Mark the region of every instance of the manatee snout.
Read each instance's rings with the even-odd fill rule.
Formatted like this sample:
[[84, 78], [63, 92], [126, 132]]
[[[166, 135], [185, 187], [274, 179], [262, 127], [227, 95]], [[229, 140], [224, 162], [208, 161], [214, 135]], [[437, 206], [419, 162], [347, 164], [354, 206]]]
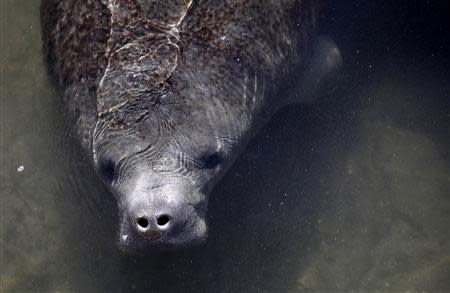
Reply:
[[[202, 115], [208, 110], [200, 107], [197, 111], [176, 112], [173, 107], [177, 104], [171, 93], [165, 96], [156, 110], [148, 109], [142, 99], [100, 117], [95, 129], [92, 147], [93, 151], [93, 163], [98, 175], [115, 196], [118, 203], [120, 228], [118, 237], [120, 246], [125, 252], [149, 251], [155, 248], [178, 248], [195, 246], [206, 241], [207, 235], [206, 215], [208, 196], [215, 184], [221, 177], [238, 154], [235, 148], [240, 140], [240, 132], [234, 130], [235, 114], [230, 107], [227, 116], [220, 115], [213, 119], [207, 119]], [[172, 109], [167, 116], [160, 116], [168, 109]], [[156, 98], [150, 94], [147, 99]]]
[[203, 243], [207, 236], [207, 228], [205, 220], [206, 208], [205, 195], [196, 190], [181, 178], [173, 178], [165, 183], [152, 184], [156, 176], [142, 176], [130, 185], [134, 187], [122, 193], [120, 203], [121, 223], [119, 245], [126, 251], [144, 250], [149, 247], [162, 248], [188, 247]]

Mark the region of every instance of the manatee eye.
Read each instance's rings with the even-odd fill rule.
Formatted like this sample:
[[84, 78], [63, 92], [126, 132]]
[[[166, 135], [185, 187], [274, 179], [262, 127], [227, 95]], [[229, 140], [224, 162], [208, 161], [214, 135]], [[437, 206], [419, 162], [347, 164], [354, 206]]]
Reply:
[[103, 177], [106, 181], [111, 182], [113, 181], [115, 174], [115, 170], [116, 164], [111, 160], [100, 160], [98, 164], [98, 171], [101, 177]]
[[220, 153], [216, 152], [215, 153], [209, 154], [202, 157], [201, 159], [203, 167], [204, 168], [209, 169], [213, 169], [215, 168], [223, 162], [223, 157]]

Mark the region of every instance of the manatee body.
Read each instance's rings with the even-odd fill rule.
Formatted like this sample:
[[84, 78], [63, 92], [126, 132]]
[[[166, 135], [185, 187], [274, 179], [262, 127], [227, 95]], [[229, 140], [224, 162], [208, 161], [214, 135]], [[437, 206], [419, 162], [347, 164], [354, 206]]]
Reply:
[[[44, 0], [41, 6], [45, 47], [51, 68], [64, 93], [64, 100], [76, 124], [77, 133], [99, 176], [117, 198], [121, 218], [119, 242], [124, 249], [137, 249], [149, 247], [175, 247], [192, 245], [203, 242], [208, 234], [205, 219], [208, 194], [258, 128], [279, 108], [295, 100], [300, 102], [307, 94], [298, 91], [294, 97], [287, 94], [295, 90], [300, 78], [298, 72], [304, 71], [308, 52], [309, 37], [314, 26], [316, 5], [313, 0], [229, 0], [225, 1], [203, 0]], [[308, 80], [313, 84], [332, 67], [338, 55], [331, 44], [325, 43], [327, 49], [314, 58], [323, 61], [311, 62]]]

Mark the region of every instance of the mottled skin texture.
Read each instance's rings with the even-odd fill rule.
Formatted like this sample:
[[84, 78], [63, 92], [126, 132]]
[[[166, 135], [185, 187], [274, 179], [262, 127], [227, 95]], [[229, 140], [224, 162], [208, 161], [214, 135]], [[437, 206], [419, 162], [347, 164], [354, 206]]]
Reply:
[[149, 0], [43, 0], [42, 13], [45, 45], [49, 61], [62, 89], [68, 108], [77, 121], [76, 125], [82, 144], [92, 157], [96, 170], [118, 199], [121, 215], [120, 243], [125, 248], [143, 248], [151, 246], [182, 246], [202, 242], [206, 236], [205, 214], [208, 194], [213, 186], [231, 164], [254, 131], [278, 109], [289, 101], [285, 88], [296, 80], [292, 76], [301, 68], [308, 36], [315, 21], [315, 7], [312, 0], [263, 0], [195, 1], [179, 0], [171, 1]]

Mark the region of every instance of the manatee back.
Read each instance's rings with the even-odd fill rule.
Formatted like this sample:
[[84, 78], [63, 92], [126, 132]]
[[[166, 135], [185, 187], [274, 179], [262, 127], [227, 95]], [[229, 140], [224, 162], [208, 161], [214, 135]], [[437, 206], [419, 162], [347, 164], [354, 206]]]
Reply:
[[[230, 63], [238, 57], [240, 63], [246, 66], [251, 66], [261, 71], [268, 70], [273, 73], [283, 68], [292, 68], [293, 63], [302, 58], [301, 52], [307, 43], [307, 39], [312, 29], [315, 25], [317, 12], [317, 1], [305, 0], [229, 0], [225, 1], [211, 0], [200, 0], [194, 2], [182, 25], [181, 30], [183, 34], [184, 46], [188, 49], [195, 47], [209, 62], [214, 62], [211, 57], [218, 60], [222, 58]], [[299, 59], [287, 59], [296, 57]]]
[[89, 145], [90, 135], [95, 119], [96, 108], [95, 94], [99, 81], [105, 70], [107, 61], [105, 51], [110, 29], [109, 25], [110, 15], [108, 8], [100, 1], [82, 0], [41, 0], [41, 19], [43, 34], [44, 51], [48, 62], [49, 69], [64, 93], [64, 101], [72, 115], [77, 121], [77, 129], [81, 137], [84, 146]]
[[[302, 61], [302, 52], [308, 35], [315, 22], [316, 6], [313, 0], [225, 0], [172, 0], [43, 0], [41, 8], [44, 43], [50, 66], [60, 85], [65, 91], [65, 101], [77, 119], [78, 129], [85, 145], [89, 144], [97, 115], [126, 103], [127, 99], [133, 98], [129, 86], [141, 92], [144, 87], [146, 91], [157, 91], [159, 86], [171, 80], [176, 95], [193, 96], [208, 95], [225, 92], [242, 85], [250, 73], [261, 88], [268, 85], [272, 88], [291, 73]], [[146, 44], [143, 39], [148, 32], [154, 33], [158, 42]], [[165, 46], [171, 48], [155, 55], [151, 52]], [[198, 88], [210, 87], [207, 93], [198, 93]], [[146, 66], [136, 65], [136, 59]], [[277, 91], [264, 91], [272, 95]], [[232, 97], [239, 99], [239, 93]], [[169, 32], [170, 36], [164, 41]]]
[[195, 96], [222, 97], [227, 104], [240, 108], [251, 117], [270, 116], [273, 110], [286, 103], [283, 99], [288, 99], [283, 91], [292, 83], [297, 82], [298, 74], [292, 75], [303, 66], [311, 34], [314, 29], [319, 8], [316, 1], [312, 0], [199, 0], [194, 1], [180, 28], [183, 50], [183, 55], [173, 76], [181, 85], [183, 96], [188, 92]]

